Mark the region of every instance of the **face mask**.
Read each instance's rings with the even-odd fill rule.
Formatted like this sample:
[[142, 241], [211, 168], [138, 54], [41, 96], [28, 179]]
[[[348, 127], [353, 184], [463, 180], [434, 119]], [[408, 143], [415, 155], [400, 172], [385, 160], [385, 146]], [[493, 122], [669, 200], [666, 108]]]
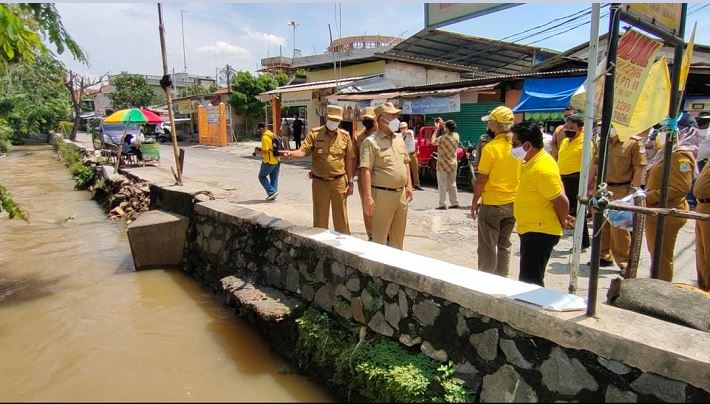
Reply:
[[521, 147], [515, 147], [511, 149], [511, 153], [513, 157], [517, 160], [522, 161], [526, 158], [527, 151], [525, 151], [523, 146], [519, 146]]
[[577, 132], [575, 131], [569, 130], [565, 130], [564, 132], [566, 137], [568, 138], [572, 138], [576, 136]]
[[610, 132], [610, 137], [612, 138], [616, 138], [618, 136], [615, 130], [611, 129]]
[[393, 132], [394, 132], [398, 131], [400, 122], [397, 118], [394, 118], [394, 119], [388, 122], [388, 128]]
[[489, 128], [486, 129], [486, 134], [491, 138], [495, 137], [495, 135], [493, 131]]
[[363, 120], [362, 123], [365, 128], [370, 129], [373, 127], [374, 127], [374, 121], [369, 119], [365, 119], [367, 120]]
[[335, 131], [339, 126], [340, 123], [341, 122], [328, 120], [326, 123], [326, 125], [327, 129], [331, 131]]

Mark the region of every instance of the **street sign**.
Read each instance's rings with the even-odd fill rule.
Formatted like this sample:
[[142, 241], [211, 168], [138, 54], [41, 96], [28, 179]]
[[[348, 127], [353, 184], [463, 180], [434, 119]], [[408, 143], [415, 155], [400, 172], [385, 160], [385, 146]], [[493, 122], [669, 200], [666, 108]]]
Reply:
[[622, 9], [628, 14], [652, 25], [672, 35], [677, 35], [680, 31], [682, 8], [682, 3], [628, 3], [622, 5]]
[[437, 28], [484, 15], [512, 7], [520, 5], [515, 3], [425, 3], [425, 28]]

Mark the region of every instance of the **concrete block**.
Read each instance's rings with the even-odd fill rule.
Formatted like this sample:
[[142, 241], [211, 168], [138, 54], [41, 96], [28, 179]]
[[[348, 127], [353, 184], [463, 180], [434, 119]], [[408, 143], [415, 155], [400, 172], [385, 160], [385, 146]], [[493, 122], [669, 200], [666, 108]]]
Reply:
[[182, 259], [189, 219], [180, 215], [161, 210], [152, 210], [144, 213], [128, 226], [128, 237], [131, 248], [134, 264], [136, 270], [182, 266]]

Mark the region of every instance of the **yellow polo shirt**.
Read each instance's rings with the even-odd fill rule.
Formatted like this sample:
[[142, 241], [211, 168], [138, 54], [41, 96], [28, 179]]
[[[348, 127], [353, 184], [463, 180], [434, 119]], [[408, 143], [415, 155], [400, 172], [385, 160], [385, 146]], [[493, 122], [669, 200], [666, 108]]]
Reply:
[[562, 194], [563, 190], [559, 169], [553, 157], [542, 149], [530, 160], [522, 165], [522, 169], [518, 191], [514, 203], [514, 216], [516, 221], [518, 234], [533, 232], [562, 236], [562, 228], [551, 200]]
[[[274, 133], [267, 129], [262, 135], [261, 139], [262, 149], [262, 162], [274, 165], [280, 163], [280, 156], [274, 155], [273, 150], [273, 141], [272, 137]], [[265, 155], [263, 154], [264, 150], [265, 151], [269, 152]]]
[[559, 147], [557, 164], [561, 175], [566, 175], [580, 172], [581, 167], [584, 133], [580, 132], [578, 136], [570, 141], [570, 139], [568, 138], [563, 139]]
[[505, 205], [513, 202], [516, 196], [516, 192], [520, 175], [521, 163], [513, 157], [511, 153], [512, 145], [508, 134], [498, 134], [494, 139], [484, 146], [481, 152], [481, 158], [478, 165], [478, 172], [482, 174], [488, 175], [488, 180], [485, 185], [482, 194], [482, 203], [485, 205]]

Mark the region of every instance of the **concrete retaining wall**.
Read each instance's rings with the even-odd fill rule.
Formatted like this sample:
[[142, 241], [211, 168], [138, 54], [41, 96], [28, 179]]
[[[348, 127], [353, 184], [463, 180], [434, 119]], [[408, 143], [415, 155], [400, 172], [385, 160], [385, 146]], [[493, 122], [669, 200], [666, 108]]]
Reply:
[[588, 318], [581, 312], [554, 313], [517, 301], [461, 286], [443, 262], [428, 259], [435, 269], [442, 267], [441, 276], [424, 276], [392, 262], [405, 262], [403, 252], [392, 250], [393, 259], [387, 264], [363, 258], [357, 251], [347, 251], [348, 236], [325, 242], [318, 240], [323, 230], [302, 227], [222, 201], [210, 201], [196, 205], [188, 240], [186, 269], [215, 291], [220, 289], [220, 279], [234, 273], [278, 289], [352, 322], [366, 325], [373, 332], [399, 340], [402, 344], [419, 347], [423, 353], [439, 361], [453, 361], [458, 375], [484, 401], [645, 401], [696, 402], [710, 400], [710, 338], [708, 334], [607, 306], [599, 307], [599, 318]]

